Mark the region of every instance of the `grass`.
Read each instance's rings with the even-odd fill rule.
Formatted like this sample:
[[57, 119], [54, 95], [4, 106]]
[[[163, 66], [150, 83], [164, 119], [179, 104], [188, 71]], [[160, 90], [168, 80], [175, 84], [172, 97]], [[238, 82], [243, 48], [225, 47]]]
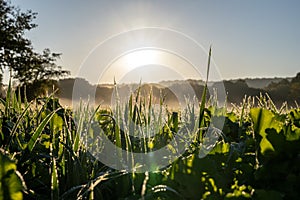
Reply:
[[[116, 101], [115, 107], [110, 109], [81, 104], [75, 111], [62, 107], [57, 99], [52, 96], [35, 100], [31, 102], [21, 102], [20, 93], [9, 87], [5, 100], [0, 100], [0, 157], [1, 174], [0, 198], [23, 199], [219, 199], [297, 199], [299, 195], [300, 165], [300, 108], [289, 108], [285, 105], [278, 109], [270, 99], [263, 97], [247, 98], [239, 105], [233, 105], [231, 109], [217, 106], [213, 98], [206, 100], [211, 51], [209, 51], [207, 78], [200, 105], [193, 99], [187, 100], [187, 106], [182, 110], [172, 110], [165, 105], [162, 98], [158, 106], [154, 106], [152, 94], [144, 96], [139, 89], [131, 94], [127, 102]], [[150, 155], [164, 148], [168, 152], [161, 157], [144, 162], [138, 155]], [[108, 148], [108, 141], [114, 148]]]

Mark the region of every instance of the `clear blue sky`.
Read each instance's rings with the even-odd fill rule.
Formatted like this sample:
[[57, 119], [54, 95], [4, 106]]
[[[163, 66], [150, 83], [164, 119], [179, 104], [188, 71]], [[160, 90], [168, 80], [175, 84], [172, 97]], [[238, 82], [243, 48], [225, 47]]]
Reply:
[[92, 49], [101, 42], [112, 35], [128, 30], [144, 27], [163, 27], [173, 29], [185, 33], [193, 38], [207, 49], [211, 43], [213, 47], [213, 57], [219, 69], [221, 76], [225, 79], [251, 77], [275, 77], [295, 76], [300, 70], [300, 0], [231, 0], [223, 1], [219, 0], [201, 1], [166, 0], [136, 1], [129, 0], [119, 1], [90, 0], [86, 1], [78, 0], [50, 0], [46, 1], [34, 0], [12, 0], [12, 5], [18, 5], [22, 10], [31, 9], [38, 13], [36, 21], [38, 27], [27, 34], [37, 51], [48, 48], [55, 52], [63, 53], [61, 63], [66, 69], [70, 70], [73, 76], [77, 75], [81, 65]]

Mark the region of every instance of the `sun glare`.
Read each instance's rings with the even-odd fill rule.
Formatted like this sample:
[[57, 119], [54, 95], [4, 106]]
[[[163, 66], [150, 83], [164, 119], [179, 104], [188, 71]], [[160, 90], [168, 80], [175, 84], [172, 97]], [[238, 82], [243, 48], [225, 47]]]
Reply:
[[136, 67], [148, 65], [155, 64], [159, 63], [160, 55], [159, 57], [160, 52], [153, 50], [141, 50], [139, 51], [135, 51], [126, 55], [123, 60], [124, 64], [124, 66], [126, 66], [130, 68], [136, 68]]
[[124, 75], [137, 68], [145, 66], [154, 64], [158, 64], [162, 62], [161, 60], [163, 56], [162, 57], [162, 52], [156, 50], [150, 49], [144, 49], [140, 50], [135, 50], [120, 56], [114, 60], [111, 64], [107, 66], [107, 70], [102, 74], [102, 77], [100, 81], [107, 82], [112, 82], [110, 81], [114, 79], [117, 81], [121, 79]]
[[[171, 77], [175, 74], [180, 74], [184, 79], [189, 78], [197, 75], [197, 71], [191, 65], [191, 63], [175, 54], [165, 51], [161, 49], [138, 49], [121, 55], [113, 60], [110, 64], [106, 66], [106, 69], [101, 76], [99, 83], [107, 83], [111, 82], [115, 79], [118, 83], [122, 82], [124, 77], [131, 77], [136, 76], [139, 81], [140, 78], [154, 82], [166, 78], [170, 79], [179, 77]], [[158, 68], [165, 72], [167, 69], [170, 73], [163, 74], [159, 72]], [[138, 69], [144, 69], [142, 71]], [[143, 76], [148, 78], [143, 78]]]

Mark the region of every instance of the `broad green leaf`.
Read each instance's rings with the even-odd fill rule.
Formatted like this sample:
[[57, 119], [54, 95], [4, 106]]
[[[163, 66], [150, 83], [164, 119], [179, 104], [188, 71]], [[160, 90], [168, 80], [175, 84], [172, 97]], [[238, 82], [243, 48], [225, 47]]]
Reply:
[[260, 143], [260, 149], [262, 154], [265, 155], [270, 152], [274, 152], [275, 150], [271, 143], [264, 137], [264, 139], [263, 137]]
[[261, 108], [252, 108], [250, 111], [250, 116], [253, 122], [253, 126], [255, 133], [260, 135], [261, 137], [262, 135], [262, 139], [260, 142], [260, 149], [262, 154], [264, 154], [268, 151], [274, 151], [274, 148], [271, 143], [267, 140], [266, 136], [266, 132], [265, 132], [267, 128], [274, 128], [279, 133], [282, 128], [283, 123], [280, 121], [279, 117], [269, 110]]
[[18, 200], [23, 198], [22, 191], [22, 183], [20, 179], [16, 173], [16, 164], [12, 161], [6, 156], [1, 153], [0, 154], [0, 200]]
[[261, 108], [252, 108], [250, 111], [250, 116], [253, 122], [254, 131], [259, 134], [263, 137], [265, 137], [265, 129], [268, 128], [273, 128], [277, 131], [279, 132], [281, 129], [283, 124], [280, 120], [279, 117], [269, 110]]
[[284, 135], [283, 136], [283, 131], [279, 132], [279, 133], [274, 129], [266, 129], [267, 136], [266, 137], [268, 140], [272, 145], [275, 151], [278, 152], [284, 151], [286, 139]]

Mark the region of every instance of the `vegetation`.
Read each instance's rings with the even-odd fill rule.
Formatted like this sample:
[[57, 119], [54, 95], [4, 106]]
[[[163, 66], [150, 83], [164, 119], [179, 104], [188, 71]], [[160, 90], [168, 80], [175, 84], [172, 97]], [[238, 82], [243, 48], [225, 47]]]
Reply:
[[[299, 198], [300, 162], [300, 108], [289, 108], [285, 105], [278, 109], [271, 100], [262, 96], [256, 99], [257, 103], [251, 98], [245, 99], [240, 106], [234, 106], [230, 111], [225, 107], [219, 107], [213, 98], [207, 101], [207, 80], [204, 86], [200, 108], [196, 110], [196, 102], [189, 102], [185, 110], [171, 111], [161, 99], [158, 109], [152, 104], [152, 92], [145, 97], [138, 88], [124, 105], [118, 102], [113, 108], [92, 108], [83, 105], [72, 111], [62, 107], [57, 99], [52, 96], [44, 98], [21, 102], [21, 95], [19, 91], [14, 91], [9, 87], [5, 100], [1, 100], [0, 123], [0, 143], [1, 155], [0, 192], [2, 199], [68, 199], [233, 199], [295, 199]], [[161, 160], [152, 160], [150, 169], [130, 153], [138, 153], [149, 154], [165, 147], [168, 152], [160, 159], [167, 160], [168, 164], [162, 167], [157, 165]], [[101, 157], [115, 157], [115, 167], [102, 161]], [[114, 149], [107, 149], [106, 137], [114, 144]], [[184, 147], [182, 154], [176, 154], [179, 146]], [[120, 149], [126, 150], [125, 156], [120, 154]], [[222, 119], [226, 120], [220, 126]], [[179, 138], [173, 143], [174, 138]]]
[[[231, 108], [219, 107], [214, 97], [210, 98], [207, 90], [211, 51], [209, 52], [207, 79], [201, 85], [201, 92], [194, 81], [193, 87], [200, 100], [198, 109], [198, 100], [189, 100], [185, 109], [172, 111], [165, 103], [163, 95], [156, 102], [153, 94], [158, 92], [152, 89], [144, 95], [140, 87], [131, 94], [127, 102], [123, 104], [118, 101], [118, 91], [115, 97], [116, 103], [114, 107], [108, 108], [100, 106], [94, 108], [83, 104], [73, 110], [62, 107], [58, 99], [51, 95], [45, 98], [36, 98], [39, 92], [28, 98], [21, 91], [39, 88], [54, 83], [48, 80], [68, 73], [55, 65], [58, 55], [46, 50], [41, 54], [35, 53], [29, 40], [24, 37], [24, 32], [35, 27], [31, 22], [36, 15], [30, 11], [22, 13], [4, 1], [0, 0], [1, 33], [0, 62], [1, 69], [9, 67], [12, 76], [20, 81], [20, 86], [15, 90], [9, 85], [5, 99], [0, 99], [0, 199], [147, 199], [298, 199], [300, 195], [300, 107], [289, 108], [286, 104], [279, 108], [266, 96], [244, 98], [241, 104], [236, 104]], [[167, 153], [159, 160], [150, 160], [150, 168], [131, 154], [136, 153], [141, 155], [150, 154], [164, 148]], [[299, 74], [290, 82], [281, 82], [289, 86], [288, 96], [297, 100], [298, 96], [294, 96], [299, 89]], [[100, 156], [116, 158], [114, 166], [104, 163]], [[106, 137], [115, 147], [110, 150], [104, 141]], [[239, 80], [238, 84], [245, 88], [249, 87], [245, 82]], [[276, 90], [277, 84], [269, 85], [270, 90]], [[166, 161], [167, 165], [161, 166], [157, 165], [162, 161]], [[179, 147], [184, 151], [178, 153]]]
[[27, 87], [26, 90], [21, 91], [27, 91], [27, 98], [33, 99], [39, 95], [45, 93], [48, 87], [52, 87], [55, 79], [69, 74], [69, 72], [54, 64], [61, 54], [53, 53], [48, 49], [45, 49], [42, 54], [35, 52], [31, 44], [31, 41], [25, 38], [24, 34], [37, 26], [36, 24], [32, 23], [36, 16], [32, 11], [22, 12], [17, 8], [11, 5], [6, 0], [0, 0], [0, 73], [0, 80], [2, 84], [3, 70], [5, 69], [9, 69], [11, 77], [17, 80], [20, 87], [24, 88]]
[[[0, 191], [4, 199], [19, 199], [21, 194], [26, 199], [72, 199], [76, 198], [105, 199], [200, 199], [227, 199], [234, 198], [245, 199], [249, 198], [260, 199], [297, 199], [299, 195], [300, 165], [300, 109], [284, 107], [278, 110], [271, 101], [263, 98], [257, 98], [259, 106], [254, 107], [249, 99], [230, 111], [217, 107], [213, 104], [208, 104], [204, 110], [200, 129], [197, 124], [201, 115], [197, 115], [193, 107], [186, 113], [175, 113], [168, 110], [167, 118], [156, 122], [157, 134], [151, 138], [127, 137], [126, 131], [138, 132], [138, 126], [146, 127], [151, 108], [138, 93], [130, 99], [126, 107], [129, 120], [127, 124], [123, 121], [118, 121], [116, 116], [109, 110], [104, 109], [90, 110], [83, 106], [73, 113], [69, 110], [61, 107], [57, 99], [51, 97], [44, 99], [36, 99], [34, 103], [21, 103], [17, 93], [9, 90], [6, 99], [1, 101], [1, 116], [0, 121], [1, 135], [0, 139], [1, 157], [1, 184]], [[137, 173], [126, 170], [115, 170], [103, 164], [93, 156], [84, 143], [80, 133], [88, 133], [95, 136], [107, 135], [116, 145], [128, 150], [137, 152], [154, 151], [168, 144], [175, 133], [183, 127], [187, 131], [192, 131], [189, 137], [194, 137], [200, 134], [199, 130], [204, 130], [200, 141], [196, 139], [186, 148], [185, 152], [172, 163], [160, 170]], [[225, 123], [223, 129], [216, 142], [207, 147], [205, 140], [210, 133], [208, 129], [202, 129], [208, 126], [212, 118], [225, 117]], [[209, 149], [207, 156], [201, 156], [201, 152]], [[80, 123], [75, 126], [74, 120]], [[101, 154], [101, 145], [98, 150]], [[161, 108], [166, 109], [162, 104]]]
[[291, 103], [295, 103], [300, 102], [300, 96], [298, 95], [300, 91], [300, 73], [296, 73], [298, 74], [290, 80], [292, 81], [289, 81], [284, 79], [277, 83], [273, 83], [271, 84], [266, 88], [272, 97], [273, 97], [281, 101], [281, 102], [288, 101]]

